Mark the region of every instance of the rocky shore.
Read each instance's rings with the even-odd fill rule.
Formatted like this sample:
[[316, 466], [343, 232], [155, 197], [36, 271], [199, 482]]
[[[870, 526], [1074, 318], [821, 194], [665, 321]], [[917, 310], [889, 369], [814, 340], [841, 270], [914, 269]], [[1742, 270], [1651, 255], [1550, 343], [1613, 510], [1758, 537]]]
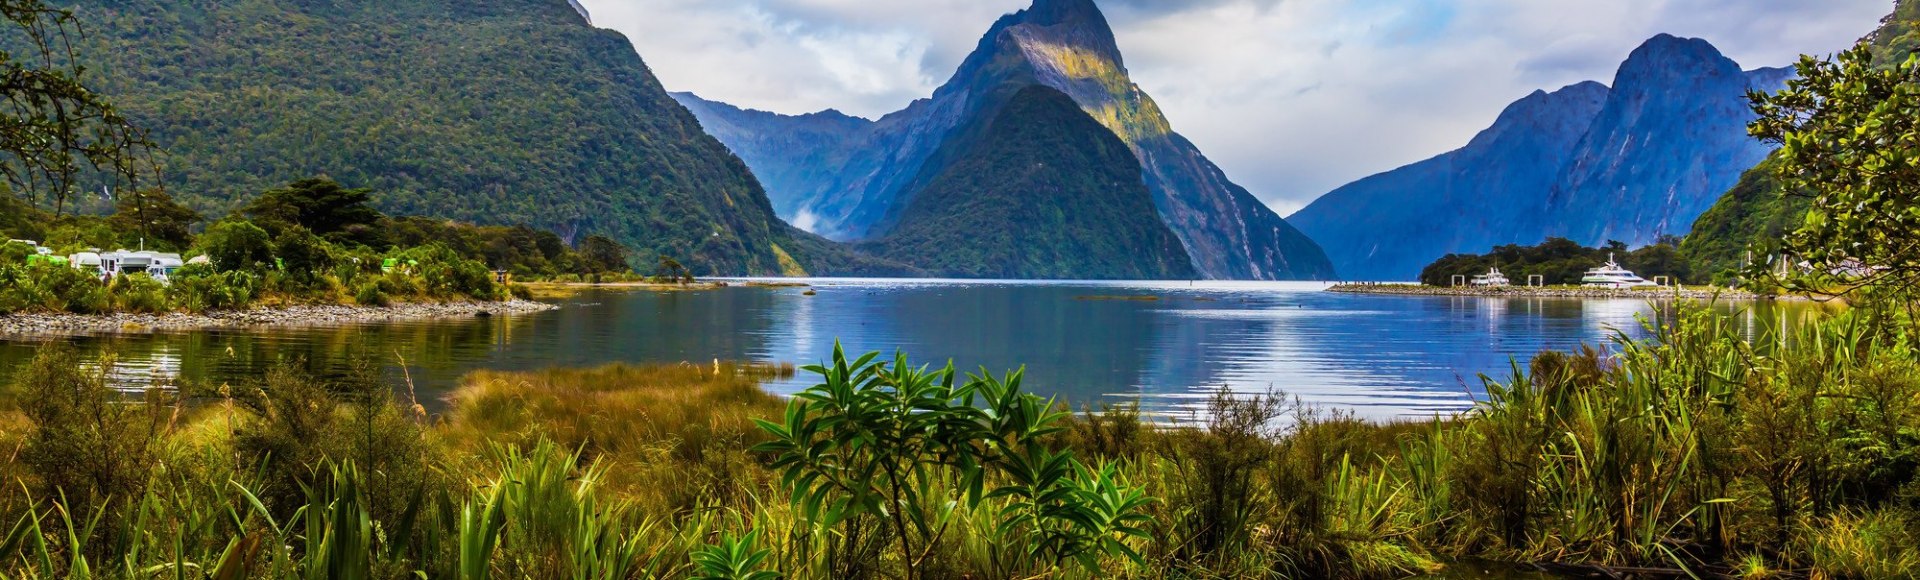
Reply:
[[1634, 289], [1573, 286], [1526, 287], [1521, 286], [1487, 287], [1441, 287], [1411, 284], [1378, 284], [1348, 283], [1329, 287], [1327, 291], [1347, 293], [1426, 296], [1528, 297], [1571, 298], [1583, 299], [1700, 300], [1744, 300], [1773, 299], [1745, 291], [1720, 288], [1697, 287], [1676, 289], [1671, 287]]
[[501, 302], [410, 303], [381, 307], [332, 305], [300, 306], [192, 313], [147, 314], [122, 313], [100, 314], [43, 313], [0, 314], [0, 337], [43, 336], [69, 336], [162, 331], [271, 326], [337, 325], [398, 320], [471, 317], [528, 313], [556, 309], [555, 305], [534, 301], [516, 300]]

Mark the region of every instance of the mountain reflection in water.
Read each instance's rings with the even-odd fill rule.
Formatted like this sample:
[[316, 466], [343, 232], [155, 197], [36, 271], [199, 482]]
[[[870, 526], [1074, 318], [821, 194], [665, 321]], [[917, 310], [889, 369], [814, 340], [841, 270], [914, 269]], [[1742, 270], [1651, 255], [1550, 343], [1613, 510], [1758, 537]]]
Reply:
[[[1616, 332], [1644, 336], [1638, 317], [1653, 315], [1655, 305], [1638, 300], [1374, 296], [1326, 293], [1319, 283], [1156, 282], [1141, 283], [813, 280], [814, 297], [799, 288], [735, 287], [711, 291], [671, 292], [592, 290], [575, 295], [560, 310], [524, 316], [121, 335], [67, 339], [96, 361], [110, 351], [115, 356], [115, 381], [136, 390], [156, 382], [255, 383], [275, 361], [294, 360], [321, 374], [343, 374], [356, 358], [380, 365], [397, 386], [408, 376], [431, 407], [471, 369], [527, 369], [626, 362], [711, 363], [712, 359], [815, 363], [828, 357], [837, 339], [851, 352], [904, 350], [917, 363], [942, 364], [951, 359], [963, 373], [1025, 367], [1027, 389], [1081, 406], [1138, 399], [1146, 410], [1179, 418], [1190, 416], [1216, 388], [1255, 393], [1274, 389], [1316, 405], [1344, 408], [1369, 418], [1424, 416], [1467, 409], [1481, 390], [1478, 375], [1507, 376], [1511, 363], [1541, 351], [1602, 343]], [[1719, 304], [1750, 334], [1787, 326], [1819, 305]], [[6, 380], [44, 342], [0, 340], [0, 380]], [[813, 383], [805, 372], [768, 388], [791, 393]]]

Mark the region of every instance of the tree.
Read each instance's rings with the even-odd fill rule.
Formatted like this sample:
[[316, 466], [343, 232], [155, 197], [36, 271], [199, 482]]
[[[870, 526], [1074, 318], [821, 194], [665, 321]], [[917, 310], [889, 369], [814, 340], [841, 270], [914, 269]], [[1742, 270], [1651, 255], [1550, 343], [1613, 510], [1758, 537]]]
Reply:
[[686, 267], [673, 258], [662, 255], [655, 276], [658, 279], [680, 283], [689, 283], [694, 281], [694, 277]]
[[44, 241], [51, 216], [28, 204], [25, 200], [11, 194], [0, 194], [0, 239], [9, 239], [20, 238]]
[[318, 177], [297, 181], [287, 186], [265, 192], [241, 211], [273, 231], [296, 225], [305, 228], [315, 234], [337, 240], [347, 240], [365, 236], [385, 216], [371, 206], [371, 189], [349, 189], [328, 178]]
[[273, 248], [270, 236], [265, 230], [246, 221], [229, 220], [212, 225], [200, 238], [200, 247], [213, 263], [216, 269], [223, 272], [236, 271], [261, 271], [273, 262]]
[[317, 275], [331, 269], [336, 263], [326, 241], [303, 228], [295, 226], [285, 229], [275, 240], [274, 247], [288, 276], [302, 282], [311, 282], [317, 279]]
[[590, 235], [583, 240], [579, 249], [581, 264], [589, 274], [626, 271], [628, 267], [627, 257], [628, 251], [624, 246], [609, 238], [597, 235]]
[[[1776, 174], [1787, 192], [1811, 196], [1811, 206], [1802, 225], [1788, 236], [1782, 248], [1797, 261], [1805, 261], [1804, 272], [1782, 281], [1791, 289], [1850, 289], [1882, 281], [1906, 288], [1920, 276], [1920, 56], [1910, 56], [1898, 65], [1875, 67], [1871, 49], [1862, 46], [1825, 61], [1804, 55], [1797, 65], [1798, 76], [1777, 94], [1751, 93], [1750, 98], [1759, 118], [1748, 127], [1755, 137], [1781, 146]], [[1765, 276], [1779, 265], [1756, 264], [1756, 276]]]
[[63, 214], [80, 178], [101, 174], [112, 176], [115, 185], [135, 185], [143, 167], [149, 167], [147, 152], [151, 145], [144, 133], [83, 82], [87, 68], [79, 63], [70, 38], [78, 35], [79, 26], [70, 12], [50, 7], [40, 0], [0, 0], [0, 13], [24, 35], [25, 44], [9, 43], [13, 50], [0, 49], [0, 175], [12, 189], [23, 193], [29, 205], [38, 204], [43, 195], [51, 198], [57, 217]]
[[162, 190], [156, 188], [143, 190], [130, 195], [122, 196], [116, 205], [116, 212], [106, 222], [118, 231], [137, 235], [147, 241], [149, 245], [165, 249], [185, 249], [192, 244], [191, 225], [203, 219], [201, 215], [189, 208], [176, 202], [173, 197]]

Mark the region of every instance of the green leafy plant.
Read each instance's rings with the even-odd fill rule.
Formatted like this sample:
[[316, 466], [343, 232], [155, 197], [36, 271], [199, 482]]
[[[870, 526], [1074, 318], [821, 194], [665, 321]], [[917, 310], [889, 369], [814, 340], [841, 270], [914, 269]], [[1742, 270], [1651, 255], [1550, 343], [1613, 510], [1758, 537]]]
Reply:
[[722, 533], [717, 542], [694, 551], [690, 557], [694, 566], [694, 577], [698, 580], [773, 580], [781, 577], [778, 573], [762, 569], [762, 563], [770, 554], [769, 550], [757, 548], [759, 531], [754, 531], [741, 535]]
[[[850, 361], [837, 343], [830, 364], [808, 366], [823, 382], [794, 396], [783, 423], [757, 422], [774, 439], [754, 449], [776, 456], [770, 467], [779, 471], [793, 504], [808, 521], [827, 527], [870, 516], [887, 522], [906, 576], [913, 579], [955, 520], [957, 509], [976, 509], [985, 499], [1012, 498], [1001, 527], [1003, 538], [1028, 541], [1028, 552], [1055, 559], [1078, 558], [1091, 549], [1112, 550], [1120, 544], [1095, 540], [1110, 530], [1133, 536], [1142, 499], [1123, 496], [1111, 505], [1120, 512], [1101, 516], [1083, 503], [1089, 493], [1070, 477], [1082, 469], [1069, 453], [1047, 450], [1041, 440], [1064, 429], [1059, 423], [1068, 414], [1047, 400], [1022, 392], [1020, 371], [996, 378], [983, 372], [956, 386], [952, 365], [936, 370], [912, 366], [902, 353], [886, 364], [873, 352]], [[988, 489], [989, 483], [1006, 476], [1012, 483]]]

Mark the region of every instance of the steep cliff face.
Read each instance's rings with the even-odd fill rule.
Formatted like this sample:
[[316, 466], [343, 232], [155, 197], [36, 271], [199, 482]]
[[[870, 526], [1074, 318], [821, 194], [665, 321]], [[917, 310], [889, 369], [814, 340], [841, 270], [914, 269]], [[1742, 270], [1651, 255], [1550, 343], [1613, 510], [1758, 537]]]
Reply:
[[878, 255], [918, 267], [936, 275], [978, 278], [1189, 279], [1194, 273], [1181, 242], [1155, 215], [1150, 194], [1140, 178], [1140, 166], [1125, 144], [1086, 114], [1067, 96], [1047, 87], [1030, 85], [968, 124], [985, 124], [961, 131], [969, 137], [950, 140], [947, 147], [961, 150], [939, 155], [953, 159], [915, 195], [891, 233], [866, 247]]
[[[878, 239], [893, 231], [916, 195], [951, 162], [959, 149], [942, 147], [951, 139], [963, 137], [963, 124], [983, 110], [995, 109], [1025, 86], [1042, 85], [1070, 96], [1079, 107], [1127, 145], [1141, 166], [1141, 180], [1151, 193], [1155, 211], [1181, 241], [1200, 276], [1215, 278], [1264, 279], [1321, 279], [1333, 277], [1333, 268], [1317, 245], [1229, 179], [1189, 142], [1174, 132], [1153, 101], [1130, 81], [1110, 28], [1092, 0], [1038, 0], [1031, 8], [998, 19], [949, 81], [930, 97], [854, 131], [833, 144], [789, 149], [773, 155], [742, 154], [759, 173], [814, 176], [776, 183], [768, 192], [784, 216], [831, 238], [850, 240]], [[753, 150], [757, 136], [717, 134], [736, 151]], [[745, 128], [756, 134], [781, 130], [788, 120], [762, 119]], [[715, 124], [720, 115], [693, 106], [706, 124]], [[834, 160], [838, 167], [819, 167], [824, 160]]]
[[[1737, 181], [1741, 173], [1763, 160], [1772, 148], [1746, 135], [1746, 124], [1754, 118], [1744, 95], [1756, 81], [1704, 40], [1659, 35], [1635, 50], [1618, 72], [1610, 99], [1573, 153], [1565, 174], [1550, 196], [1543, 217], [1550, 233], [1590, 245], [1614, 239], [1635, 246], [1651, 243], [1663, 235], [1685, 235], [1694, 220]], [[1769, 70], [1755, 75], [1761, 82], [1778, 82], [1777, 72]]]
[[1556, 183], [1574, 147], [1605, 103], [1609, 88], [1596, 82], [1584, 82], [1549, 93], [1540, 90], [1508, 106], [1490, 128], [1479, 133], [1463, 148], [1349, 184], [1323, 196], [1287, 219], [1320, 243], [1344, 278], [1366, 280], [1410, 280], [1426, 265], [1449, 253], [1472, 253], [1539, 233], [1519, 230], [1545, 207], [1545, 193]]
[[1327, 249], [1343, 277], [1372, 280], [1411, 280], [1427, 262], [1449, 253], [1478, 253], [1502, 244], [1535, 244], [1549, 237], [1564, 237], [1591, 246], [1615, 240], [1638, 246], [1653, 242], [1663, 235], [1679, 235], [1746, 170], [1768, 155], [1769, 147], [1748, 137], [1744, 126], [1753, 118], [1744, 98], [1747, 89], [1771, 90], [1783, 85], [1792, 71], [1774, 68], [1744, 72], [1705, 41], [1660, 35], [1639, 46], [1619, 68], [1612, 88], [1590, 81], [1549, 93], [1537, 92], [1509, 106], [1499, 119], [1462, 149], [1343, 186], [1288, 217]]

